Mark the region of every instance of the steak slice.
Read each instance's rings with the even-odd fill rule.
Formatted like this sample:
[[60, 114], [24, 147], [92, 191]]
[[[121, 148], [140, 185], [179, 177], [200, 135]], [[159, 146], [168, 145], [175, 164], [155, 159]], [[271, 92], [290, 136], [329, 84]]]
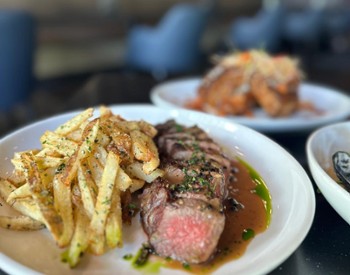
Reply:
[[213, 142], [205, 132], [196, 126], [187, 128], [177, 124], [172, 120], [157, 126], [158, 134], [155, 138], [161, 161], [161, 167], [165, 172], [165, 176], [161, 179], [157, 179], [143, 190], [141, 197], [141, 215], [143, 227], [149, 237], [149, 241], [156, 254], [183, 262], [196, 264], [208, 261], [215, 252], [217, 244], [225, 225], [225, 217], [223, 213], [223, 201], [227, 195], [226, 185], [232, 162], [224, 156], [219, 146]]
[[183, 198], [172, 199], [169, 192], [164, 186], [164, 184], [158, 181], [152, 184], [144, 193], [141, 208], [144, 211], [142, 217], [145, 230], [149, 236], [149, 240], [155, 251], [158, 255], [178, 260], [182, 262], [191, 263], [200, 263], [208, 260], [215, 250], [220, 236], [224, 227], [225, 219], [224, 215], [211, 206], [210, 204], [201, 199]]

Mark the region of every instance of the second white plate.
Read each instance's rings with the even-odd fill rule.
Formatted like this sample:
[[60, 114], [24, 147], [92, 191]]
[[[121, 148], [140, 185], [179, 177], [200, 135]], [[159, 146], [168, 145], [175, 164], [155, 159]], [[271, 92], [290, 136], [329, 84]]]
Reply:
[[[350, 116], [350, 97], [340, 91], [324, 86], [307, 83], [301, 83], [299, 90], [299, 97], [301, 101], [310, 102], [318, 109], [322, 111], [322, 115], [317, 115], [304, 111], [299, 111], [288, 117], [282, 118], [274, 118], [270, 117], [263, 111], [259, 108], [254, 109], [254, 117], [236, 116], [230, 116], [226, 117], [237, 123], [239, 123], [265, 133], [277, 133], [297, 131], [311, 131], [321, 126], [344, 120]], [[151, 92], [151, 101], [157, 106], [165, 108], [185, 108], [185, 104], [196, 96], [198, 86], [200, 85], [201, 78], [193, 78], [191, 79], [182, 79], [165, 82], [154, 87]]]

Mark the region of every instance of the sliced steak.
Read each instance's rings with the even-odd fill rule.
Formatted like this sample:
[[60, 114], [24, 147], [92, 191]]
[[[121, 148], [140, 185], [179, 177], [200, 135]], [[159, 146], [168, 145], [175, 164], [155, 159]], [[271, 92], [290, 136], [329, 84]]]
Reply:
[[172, 120], [157, 126], [158, 134], [155, 139], [159, 151], [161, 162], [161, 168], [167, 171], [162, 179], [158, 179], [144, 189], [141, 199], [141, 215], [143, 227], [149, 238], [149, 242], [157, 254], [187, 263], [202, 263], [208, 261], [214, 253], [225, 223], [225, 217], [223, 213], [223, 201], [227, 195], [226, 184], [231, 170], [231, 162], [223, 153], [218, 145], [202, 130], [195, 126], [187, 128], [177, 124]]

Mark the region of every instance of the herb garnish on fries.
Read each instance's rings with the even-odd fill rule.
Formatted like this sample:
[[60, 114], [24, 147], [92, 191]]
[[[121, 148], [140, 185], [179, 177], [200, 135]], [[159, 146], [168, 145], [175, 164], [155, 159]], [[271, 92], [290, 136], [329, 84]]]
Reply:
[[72, 267], [77, 265], [81, 255], [85, 252], [100, 255], [113, 248], [122, 246], [122, 218], [121, 197], [128, 192], [134, 192], [142, 188], [145, 182], [151, 182], [156, 178], [163, 175], [163, 171], [158, 168], [159, 164], [158, 152], [152, 138], [156, 135], [156, 128], [144, 121], [128, 121], [117, 115], [113, 115], [111, 109], [101, 106], [99, 118], [93, 118], [94, 109], [90, 108], [82, 112], [53, 131], [47, 131], [40, 138], [42, 148], [15, 153], [12, 162], [14, 169], [13, 173], [7, 178], [0, 178], [0, 195], [10, 205], [20, 213], [15, 217], [0, 216], [0, 227], [16, 230], [36, 230], [46, 227], [59, 247], [66, 248], [62, 258]]

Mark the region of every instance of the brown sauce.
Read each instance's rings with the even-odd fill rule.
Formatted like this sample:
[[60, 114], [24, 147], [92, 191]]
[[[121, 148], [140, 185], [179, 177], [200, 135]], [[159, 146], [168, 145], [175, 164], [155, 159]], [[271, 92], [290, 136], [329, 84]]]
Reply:
[[340, 180], [336, 174], [334, 169], [333, 167], [329, 167], [329, 168], [325, 170], [328, 175], [339, 185], [346, 190], [349, 191], [346, 185]]
[[[229, 197], [234, 198], [239, 204], [232, 210], [232, 200], [225, 200], [225, 212], [226, 218], [225, 227], [218, 244], [218, 252], [209, 263], [198, 265], [185, 265], [179, 262], [172, 260], [162, 261], [164, 267], [174, 269], [178, 269], [192, 273], [199, 274], [207, 274], [213, 272], [225, 263], [236, 259], [242, 256], [246, 250], [249, 244], [255, 235], [265, 231], [269, 223], [269, 213], [271, 209], [267, 211], [266, 206], [266, 201], [255, 192], [257, 187], [256, 179], [253, 178], [247, 166], [243, 163], [237, 162], [237, 171], [236, 176], [237, 180], [231, 183], [229, 187]], [[152, 256], [150, 262], [162, 260], [156, 256]], [[251, 233], [250, 237], [247, 233]]]

